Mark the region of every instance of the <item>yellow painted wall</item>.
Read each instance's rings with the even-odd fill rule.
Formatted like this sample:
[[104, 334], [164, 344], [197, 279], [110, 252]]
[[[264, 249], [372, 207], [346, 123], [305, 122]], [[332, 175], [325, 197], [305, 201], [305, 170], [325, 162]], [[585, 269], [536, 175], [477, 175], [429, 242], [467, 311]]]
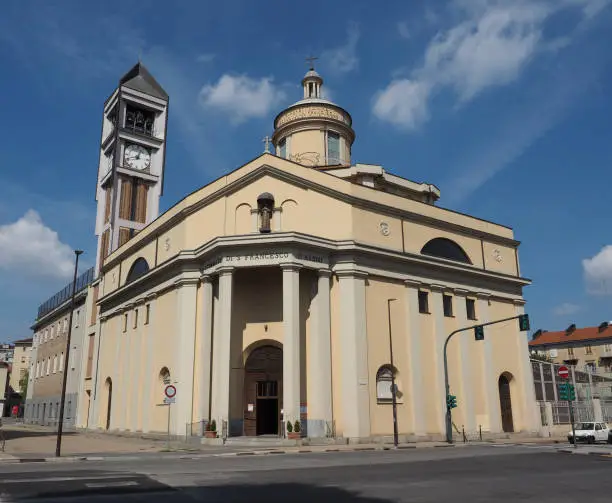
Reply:
[[[368, 244], [396, 251], [401, 252], [403, 248], [402, 237], [402, 224], [401, 219], [355, 207], [352, 210], [353, 224], [353, 238], [359, 242]], [[383, 234], [381, 225], [383, 222], [388, 230], [388, 235]]]
[[408, 393], [411, 384], [409, 374], [407, 321], [405, 294], [405, 288], [402, 283], [385, 281], [380, 279], [368, 278], [366, 290], [367, 320], [369, 384], [371, 433], [375, 435], [387, 435], [393, 431], [392, 412], [392, 404], [383, 402], [377, 403], [376, 375], [380, 367], [390, 363], [390, 351], [388, 323], [389, 319], [387, 299], [397, 299], [391, 302], [391, 329], [393, 342], [394, 365], [397, 370], [396, 384], [403, 397], [398, 399], [398, 425], [400, 433], [408, 433], [413, 431], [410, 400]]

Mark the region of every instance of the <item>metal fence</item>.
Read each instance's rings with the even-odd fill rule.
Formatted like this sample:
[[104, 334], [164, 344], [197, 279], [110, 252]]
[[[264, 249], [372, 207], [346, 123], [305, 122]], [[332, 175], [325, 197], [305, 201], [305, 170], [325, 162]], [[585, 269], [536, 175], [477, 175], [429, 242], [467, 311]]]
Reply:
[[603, 419], [605, 422], [612, 423], [612, 400], [601, 400], [600, 404], [601, 404], [602, 413]]
[[[612, 378], [592, 372], [585, 372], [577, 369], [576, 367], [567, 365], [570, 370], [570, 383], [575, 386], [577, 401], [590, 401], [594, 398], [598, 398], [604, 400], [608, 399], [612, 400]], [[536, 400], [541, 401], [558, 401], [558, 385], [560, 382], [558, 375], [558, 370], [561, 365], [545, 362], [535, 360], [531, 360], [532, 370], [535, 388]]]
[[[551, 402], [552, 407], [553, 425], [571, 424], [569, 408], [568, 402], [564, 401], [558, 402]], [[573, 402], [574, 416], [574, 422], [594, 421], [595, 419], [594, 410], [591, 402]]]

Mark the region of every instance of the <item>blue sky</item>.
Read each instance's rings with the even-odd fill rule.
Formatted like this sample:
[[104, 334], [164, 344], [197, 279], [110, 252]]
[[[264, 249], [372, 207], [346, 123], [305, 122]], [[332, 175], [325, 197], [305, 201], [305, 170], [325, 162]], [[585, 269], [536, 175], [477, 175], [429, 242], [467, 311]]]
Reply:
[[318, 55], [317, 68], [325, 78], [327, 95], [352, 113], [357, 136], [352, 161], [381, 164], [388, 170], [413, 180], [434, 183], [442, 190], [440, 205], [513, 227], [520, 246], [522, 273], [534, 281], [525, 291], [533, 328], [561, 329], [574, 322], [581, 326], [612, 320], [612, 241], [607, 190], [612, 184], [612, 41], [610, 0], [516, 0], [386, 1], [384, 10], [378, 2], [350, 0], [334, 2], [310, 1], [307, 8], [283, 1], [174, 2], [148, 1], [95, 3], [66, 0], [55, 2], [6, 0], [0, 19], [1, 117], [0, 132], [0, 341], [27, 337], [38, 305], [70, 281], [74, 247], [86, 249], [83, 269], [95, 262], [94, 201], [102, 103], [139, 56], [171, 96], [165, 188], [162, 211], [191, 191], [262, 153], [262, 137], [272, 132], [272, 119], [281, 108], [301, 98], [300, 80], [306, 69], [305, 56]]

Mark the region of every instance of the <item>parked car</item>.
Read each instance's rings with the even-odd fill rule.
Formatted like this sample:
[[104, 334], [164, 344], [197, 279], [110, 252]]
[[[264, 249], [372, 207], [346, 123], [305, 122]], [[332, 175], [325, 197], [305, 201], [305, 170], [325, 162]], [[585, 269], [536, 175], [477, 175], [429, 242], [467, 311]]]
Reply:
[[[586, 442], [590, 444], [598, 442], [605, 442], [612, 443], [612, 430], [609, 429], [606, 423], [596, 422], [582, 422], [574, 425], [576, 438], [576, 442]], [[572, 434], [572, 430], [568, 434], [568, 440], [570, 443], [574, 443]]]

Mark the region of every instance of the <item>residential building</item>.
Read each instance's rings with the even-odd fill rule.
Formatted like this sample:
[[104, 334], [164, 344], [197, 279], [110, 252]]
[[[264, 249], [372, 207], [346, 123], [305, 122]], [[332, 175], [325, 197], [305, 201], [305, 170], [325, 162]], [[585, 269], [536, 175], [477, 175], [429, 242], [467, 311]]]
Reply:
[[[446, 398], [442, 352], [446, 336], [458, 327], [521, 315], [524, 311], [523, 288], [531, 283], [521, 273], [513, 229], [435, 205], [441, 193], [433, 184], [409, 181], [378, 165], [353, 163], [352, 148], [355, 136], [351, 114], [323, 96], [323, 79], [312, 67], [302, 80], [304, 97], [277, 115], [271, 140], [273, 153], [267, 152], [189, 194], [159, 217], [157, 211], [162, 176], [164, 128], [155, 138], [145, 128], [137, 134], [127, 131], [123, 107], [137, 116], [141, 109], [149, 110], [148, 123], [165, 127], [168, 96], [140, 63], [125, 76], [104, 106], [102, 150], [98, 180], [98, 260], [88, 300], [87, 358], [83, 358], [78, 426], [116, 431], [202, 434], [203, 425], [214, 419], [222, 436], [282, 434], [287, 422], [301, 421], [302, 435], [313, 437], [337, 436], [350, 440], [372, 439], [392, 434], [390, 377], [395, 376], [399, 399], [397, 409], [400, 435], [407, 438], [441, 438], [445, 430]], [[536, 433], [540, 427], [526, 337], [515, 322], [488, 326], [483, 341], [476, 341], [472, 332], [464, 332], [449, 343], [450, 392], [459, 397], [453, 418], [468, 431]], [[165, 387], [170, 383], [177, 389], [170, 409], [164, 406]], [[111, 140], [117, 147], [110, 159], [104, 150]]]
[[565, 331], [551, 331], [539, 330], [535, 332], [529, 344], [530, 351], [545, 354], [555, 363], [562, 363], [573, 366], [579, 370], [593, 373], [608, 374], [612, 376], [612, 327], [607, 320], [596, 326], [578, 328], [573, 323]]
[[68, 330], [72, 300], [73, 283], [71, 282], [39, 307], [36, 321], [31, 327], [34, 332], [26, 403], [24, 417], [25, 421], [44, 425], [57, 424], [58, 420], [64, 372], [68, 372], [64, 416], [65, 424], [69, 426], [75, 424], [80, 378], [83, 341], [85, 330], [85, 307], [88, 288], [93, 279], [94, 268], [91, 268], [78, 277], [75, 286], [76, 291], [73, 310], [73, 320], [69, 360], [66, 359]]
[[10, 385], [13, 390], [21, 395], [25, 401], [25, 394], [22, 392], [26, 389], [22, 386], [24, 378], [29, 378], [28, 374], [31, 364], [33, 337], [25, 339], [14, 341], [14, 351], [12, 367], [10, 379]]

